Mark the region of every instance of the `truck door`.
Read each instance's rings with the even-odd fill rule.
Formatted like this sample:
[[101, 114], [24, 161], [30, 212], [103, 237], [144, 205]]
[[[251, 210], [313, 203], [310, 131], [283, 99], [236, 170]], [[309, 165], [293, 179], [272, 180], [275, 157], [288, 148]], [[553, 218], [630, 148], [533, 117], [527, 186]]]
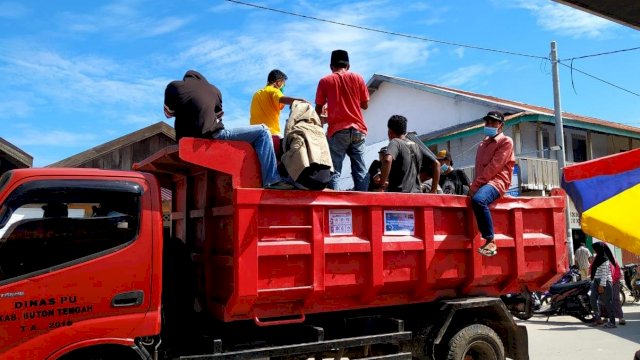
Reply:
[[111, 179], [102, 180], [86, 179], [64, 180], [29, 180], [8, 189], [0, 207], [0, 358], [44, 359], [55, 351], [71, 344], [105, 338], [126, 338], [134, 336], [133, 330], [140, 326], [150, 305], [151, 279], [152, 227], [142, 225], [150, 221], [151, 197], [143, 195], [148, 187], [144, 180], [137, 178]]

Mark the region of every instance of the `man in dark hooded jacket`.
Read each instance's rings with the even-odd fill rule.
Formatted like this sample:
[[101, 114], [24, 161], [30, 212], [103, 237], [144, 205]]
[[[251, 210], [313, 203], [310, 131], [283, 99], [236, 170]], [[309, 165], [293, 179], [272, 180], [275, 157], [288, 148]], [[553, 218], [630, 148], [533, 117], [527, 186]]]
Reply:
[[167, 118], [175, 117], [176, 140], [185, 137], [192, 137], [209, 139], [242, 141], [251, 143], [257, 154], [261, 167], [262, 180], [264, 188], [279, 189], [292, 189], [293, 186], [283, 181], [277, 170], [277, 164], [271, 136], [267, 127], [263, 125], [255, 125], [233, 129], [225, 129], [222, 120], [222, 96], [218, 88], [208, 82], [204, 76], [196, 71], [190, 70], [185, 73], [183, 80], [178, 80], [170, 82], [165, 90], [164, 111]]

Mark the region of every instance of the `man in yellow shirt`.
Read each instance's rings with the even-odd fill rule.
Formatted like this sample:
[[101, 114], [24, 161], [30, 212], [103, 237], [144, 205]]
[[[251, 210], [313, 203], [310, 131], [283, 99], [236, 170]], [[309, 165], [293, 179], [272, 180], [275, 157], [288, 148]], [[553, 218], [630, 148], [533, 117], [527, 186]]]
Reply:
[[263, 124], [268, 127], [272, 135], [280, 135], [280, 126], [279, 119], [280, 111], [287, 105], [291, 105], [296, 100], [305, 101], [307, 100], [284, 96], [283, 93], [287, 77], [282, 71], [275, 69], [268, 74], [267, 85], [255, 93], [252, 99], [250, 111], [250, 124], [253, 125]]

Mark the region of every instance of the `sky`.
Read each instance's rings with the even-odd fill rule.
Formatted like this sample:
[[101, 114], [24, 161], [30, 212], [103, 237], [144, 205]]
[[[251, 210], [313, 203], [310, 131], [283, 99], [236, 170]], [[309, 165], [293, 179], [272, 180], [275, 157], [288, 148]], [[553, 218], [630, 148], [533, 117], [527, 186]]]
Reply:
[[[276, 67], [288, 75], [285, 94], [313, 101], [318, 80], [329, 72], [330, 52], [342, 48], [350, 53], [351, 69], [368, 80], [375, 74], [396, 76], [536, 105], [553, 108], [553, 86], [549, 58], [551, 40], [557, 42], [560, 67], [562, 111], [640, 127], [640, 50], [569, 60], [578, 57], [640, 47], [640, 31], [550, 1], [536, 0], [411, 1], [397, 0], [338, 1], [284, 0], [245, 0], [253, 4], [347, 24], [403, 34], [432, 41], [391, 35], [288, 15], [221, 0], [31, 1], [0, 1], [0, 136], [34, 157], [34, 166], [45, 166], [160, 121], [174, 124], [162, 114], [164, 90], [168, 82], [181, 78], [188, 69], [198, 70], [222, 91], [226, 127], [247, 125], [252, 94], [265, 85], [268, 72]], [[617, 86], [613, 86], [571, 70], [570, 66]]]

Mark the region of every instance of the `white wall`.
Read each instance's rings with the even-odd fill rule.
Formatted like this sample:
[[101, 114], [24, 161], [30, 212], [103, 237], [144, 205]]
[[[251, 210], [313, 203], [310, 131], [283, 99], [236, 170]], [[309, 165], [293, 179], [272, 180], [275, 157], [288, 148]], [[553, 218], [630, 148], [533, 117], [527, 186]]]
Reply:
[[522, 150], [520, 154], [516, 154], [516, 156], [533, 157], [538, 157], [537, 138], [537, 123], [520, 123], [520, 127]]
[[419, 134], [424, 134], [481, 118], [489, 111], [495, 109], [488, 106], [465, 101], [459, 101], [453, 98], [386, 82], [382, 82], [378, 89], [371, 96], [368, 109], [363, 112], [368, 128], [367, 144], [375, 143], [387, 139], [387, 130], [386, 125], [389, 117], [395, 114], [405, 116], [408, 120], [408, 131], [414, 131]]

